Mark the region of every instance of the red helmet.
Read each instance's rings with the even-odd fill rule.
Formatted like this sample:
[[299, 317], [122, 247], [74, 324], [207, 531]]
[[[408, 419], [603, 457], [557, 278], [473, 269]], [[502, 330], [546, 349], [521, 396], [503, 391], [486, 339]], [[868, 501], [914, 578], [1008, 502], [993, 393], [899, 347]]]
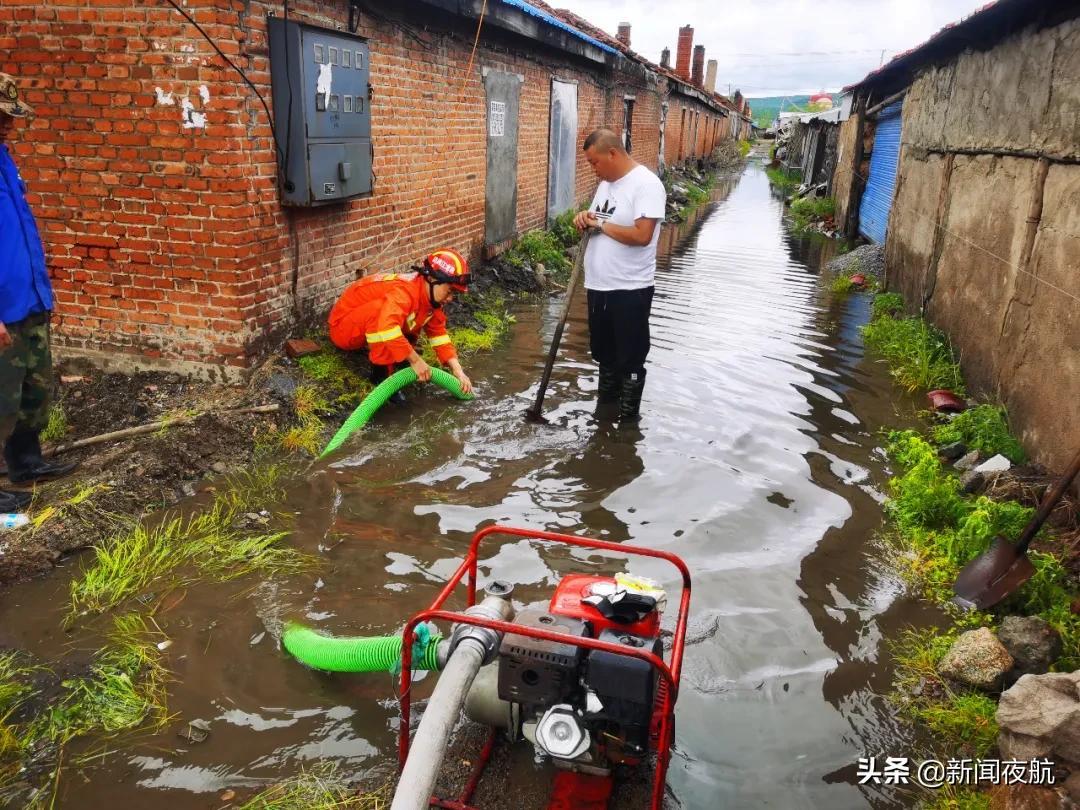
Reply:
[[435, 284], [446, 283], [450, 284], [452, 289], [462, 292], [466, 292], [470, 279], [468, 265], [466, 259], [453, 249], [439, 249], [427, 256], [420, 271], [423, 276]]

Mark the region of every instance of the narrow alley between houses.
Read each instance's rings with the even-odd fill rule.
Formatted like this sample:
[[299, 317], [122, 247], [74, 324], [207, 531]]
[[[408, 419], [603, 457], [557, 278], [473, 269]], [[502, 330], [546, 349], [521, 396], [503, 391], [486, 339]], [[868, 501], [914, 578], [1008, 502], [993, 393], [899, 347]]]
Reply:
[[[567, 358], [554, 373], [546, 427], [523, 422], [539, 369], [539, 348], [553, 328], [556, 304], [522, 306], [507, 345], [482, 361], [480, 397], [457, 408], [427, 393], [412, 413], [392, 412], [329, 466], [288, 480], [279, 511], [294, 517], [294, 546], [320, 559], [318, 571], [257, 586], [197, 583], [170, 595], [154, 620], [171, 642], [170, 725], [94, 760], [98, 748], [73, 746], [68, 760], [91, 757], [60, 790], [55, 806], [203, 808], [224, 792], [232, 794], [332, 761], [375, 787], [394, 775], [397, 711], [391, 675], [322, 675], [281, 654], [276, 641], [284, 620], [297, 619], [336, 636], [391, 634], [436, 595], [478, 527], [494, 521], [677, 551], [693, 570], [693, 595], [668, 790], [681, 807], [902, 806], [896, 792], [867, 793], [855, 784], [854, 764], [864, 749], [903, 752], [908, 741], [878, 692], [887, 681], [881, 641], [922, 612], [871, 554], [885, 472], [875, 432], [894, 416], [890, 380], [881, 366], [864, 357], [854, 329], [868, 315], [861, 299], [835, 302], [819, 282], [819, 267], [831, 246], [792, 234], [759, 160], [718, 179], [711, 201], [686, 223], [663, 231], [654, 310], [654, 362], [639, 431], [599, 425], [592, 415], [596, 374], [588, 360], [583, 301], [573, 309], [564, 344]], [[0, 596], [0, 620], [9, 641], [45, 660], [79, 660], [96, 647], [101, 624], [80, 620], [70, 635], [59, 630], [70, 607], [67, 589], [82, 565], [74, 560], [51, 578], [17, 586]], [[508, 579], [520, 604], [543, 604], [560, 576], [572, 573], [609, 574], [624, 570], [658, 580], [674, 600], [679, 580], [661, 563], [548, 548], [514, 539], [493, 546], [480, 562], [481, 579]], [[544, 807], [551, 778], [521, 751], [487, 778], [493, 807]], [[198, 744], [176, 736], [190, 724], [209, 731]]]

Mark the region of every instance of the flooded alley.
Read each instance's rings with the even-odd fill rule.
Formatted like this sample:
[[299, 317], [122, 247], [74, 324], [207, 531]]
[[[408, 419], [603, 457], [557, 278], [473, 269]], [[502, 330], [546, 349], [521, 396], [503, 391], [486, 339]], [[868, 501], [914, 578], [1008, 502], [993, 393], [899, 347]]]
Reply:
[[[163, 810], [220, 807], [223, 790], [243, 791], [330, 760], [378, 785], [395, 770], [397, 709], [390, 675], [325, 675], [308, 670], [280, 650], [275, 634], [287, 618], [339, 635], [391, 634], [435, 596], [477, 529], [494, 522], [650, 546], [682, 555], [695, 579], [668, 792], [681, 808], [907, 806], [911, 798], [892, 792], [870, 793], [855, 783], [855, 762], [868, 751], [901, 756], [911, 745], [882, 696], [890, 688], [882, 641], [913, 621], [933, 621], [878, 562], [872, 536], [881, 524], [881, 491], [887, 477], [878, 430], [905, 420], [885, 368], [864, 356], [857, 329], [870, 305], [863, 295], [835, 301], [819, 283], [819, 267], [835, 246], [792, 236], [759, 159], [740, 172], [718, 178], [711, 203], [662, 235], [652, 322], [652, 342], [640, 429], [621, 430], [593, 418], [597, 371], [589, 358], [583, 294], [576, 300], [548, 396], [549, 426], [525, 422], [560, 301], [520, 306], [510, 339], [493, 354], [476, 356], [469, 367], [479, 398], [464, 405], [433, 389], [411, 398], [406, 408], [387, 409], [327, 465], [293, 472], [280, 513], [292, 530], [291, 543], [321, 560], [313, 572], [266, 582], [198, 583], [161, 607], [155, 619], [168, 638], [169, 708], [177, 718], [159, 735], [66, 755], [102, 755], [63, 770], [55, 807], [154, 807]], [[52, 576], [0, 593], [0, 641], [55, 663], [84, 656], [99, 642], [97, 619], [77, 619], [65, 633], [69, 584], [87, 559], [75, 556]], [[507, 541], [481, 562], [482, 577], [510, 580], [520, 604], [545, 604], [560, 575], [628, 570], [657, 579], [673, 593], [678, 587], [668, 567]], [[526, 749], [511, 777], [541, 786], [548, 780]], [[176, 734], [194, 719], [206, 721], [210, 736], [196, 745]]]

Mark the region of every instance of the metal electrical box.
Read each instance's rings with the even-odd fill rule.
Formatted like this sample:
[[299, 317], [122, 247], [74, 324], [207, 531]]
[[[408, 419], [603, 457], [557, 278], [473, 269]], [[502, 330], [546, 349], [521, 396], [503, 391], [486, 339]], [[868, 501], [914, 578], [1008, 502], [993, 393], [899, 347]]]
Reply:
[[279, 167], [279, 183], [283, 204], [299, 206], [321, 206], [371, 194], [373, 189], [373, 148], [371, 137], [369, 51], [365, 38], [270, 16], [268, 22], [272, 92]]

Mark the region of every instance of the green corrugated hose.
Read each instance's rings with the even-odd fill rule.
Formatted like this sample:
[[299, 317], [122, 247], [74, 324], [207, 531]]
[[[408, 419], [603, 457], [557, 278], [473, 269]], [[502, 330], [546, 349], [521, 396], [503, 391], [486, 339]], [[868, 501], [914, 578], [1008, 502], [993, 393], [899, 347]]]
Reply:
[[[304, 664], [315, 669], [331, 672], [393, 672], [400, 663], [402, 640], [401, 636], [365, 637], [332, 637], [296, 623], [289, 623], [284, 630], [282, 642], [286, 650]], [[413, 669], [422, 670], [438, 670], [437, 651], [441, 636], [434, 635], [428, 636], [425, 631], [421, 636], [423, 643], [417, 643], [412, 661]]]
[[[353, 432], [363, 427], [394, 393], [418, 379], [416, 374], [410, 366], [396, 372], [381, 383], [369, 393], [332, 438], [320, 455], [323, 458], [341, 446]], [[452, 375], [441, 369], [432, 368], [432, 381], [461, 400], [472, 400], [473, 396], [462, 391], [459, 381]]]

